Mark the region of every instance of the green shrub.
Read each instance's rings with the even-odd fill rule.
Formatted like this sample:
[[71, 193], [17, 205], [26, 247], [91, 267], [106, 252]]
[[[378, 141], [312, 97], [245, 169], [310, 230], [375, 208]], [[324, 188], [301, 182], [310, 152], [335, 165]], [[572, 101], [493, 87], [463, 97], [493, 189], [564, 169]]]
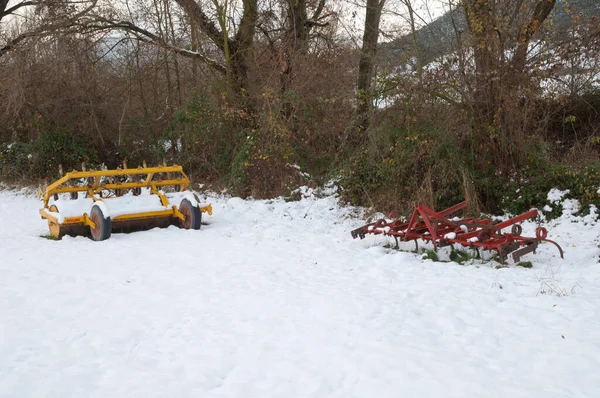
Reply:
[[427, 250], [423, 255], [422, 258], [425, 260], [431, 260], [435, 262], [437, 262], [439, 261], [439, 257], [437, 253], [435, 251], [431, 250]]
[[548, 192], [554, 188], [564, 191], [569, 190], [563, 199], [569, 198], [578, 200], [581, 206], [581, 214], [587, 214], [590, 204], [600, 208], [600, 196], [597, 192], [600, 187], [600, 162], [581, 166], [561, 165], [549, 166], [535, 170], [531, 169], [527, 170], [520, 178], [512, 180], [505, 189], [501, 207], [506, 211], [512, 214], [518, 214], [533, 208], [543, 209], [547, 204], [554, 210], [545, 213], [548, 218], [555, 218], [562, 214], [562, 206], [550, 202], [547, 197]]
[[86, 136], [75, 136], [65, 129], [57, 132], [42, 133], [37, 141], [34, 142], [32, 146], [33, 158], [32, 167], [31, 172], [33, 176], [39, 178], [58, 174], [58, 166], [62, 164], [64, 171], [81, 168], [81, 162], [92, 163], [98, 163], [99, 159], [92, 140]]
[[408, 211], [416, 201], [425, 203], [436, 208], [448, 207], [464, 199], [465, 194], [463, 183], [465, 169], [461, 160], [461, 150], [456, 139], [445, 132], [442, 127], [436, 124], [427, 123], [408, 129], [388, 123], [383, 123], [370, 131], [369, 142], [354, 152], [339, 170], [341, 177], [340, 183], [344, 190], [345, 199], [356, 205], [372, 205], [386, 207], [386, 210]]
[[10, 180], [19, 179], [27, 177], [30, 172], [32, 163], [32, 152], [33, 150], [32, 145], [18, 142], [10, 144], [4, 143], [0, 145], [0, 177], [3, 179]]
[[476, 258], [476, 253], [469, 252], [460, 250], [452, 250], [450, 254], [450, 260], [457, 263], [462, 265], [466, 262], [467, 262]]

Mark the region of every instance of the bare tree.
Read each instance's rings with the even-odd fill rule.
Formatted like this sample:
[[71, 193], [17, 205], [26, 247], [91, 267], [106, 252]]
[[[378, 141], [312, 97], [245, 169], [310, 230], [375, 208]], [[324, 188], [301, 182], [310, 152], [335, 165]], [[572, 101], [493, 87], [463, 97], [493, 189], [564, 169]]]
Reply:
[[[205, 65], [223, 77], [226, 83], [227, 93], [231, 101], [249, 110], [248, 91], [248, 60], [253, 46], [257, 17], [257, 0], [243, 0], [240, 4], [227, 0], [212, 0], [207, 3], [194, 0], [175, 0], [177, 11], [167, 3], [171, 0], [154, 0], [153, 7], [158, 20], [148, 24], [142, 17], [140, 22], [134, 18], [135, 12], [130, 9], [126, 16], [120, 9], [110, 9], [95, 13], [79, 23], [81, 30], [88, 32], [111, 30], [126, 32], [139, 41], [152, 44], [178, 55], [199, 60]], [[176, 22], [179, 29], [187, 30], [188, 36], [175, 35], [174, 14], [180, 11], [184, 16]], [[200, 36], [210, 42], [217, 53], [212, 55], [201, 42]], [[173, 66], [177, 74], [177, 62], [173, 62]], [[236, 9], [237, 5], [241, 6], [241, 10]]]
[[[474, 122], [473, 128], [476, 141], [486, 145], [487, 151], [478, 152], [482, 167], [498, 167], [502, 170], [508, 170], [517, 165], [521, 156], [517, 143], [519, 134], [525, 134], [531, 127], [528, 120], [519, 117], [518, 105], [515, 101], [528, 86], [530, 73], [526, 65], [529, 46], [535, 35], [541, 30], [544, 23], [554, 7], [556, 0], [511, 0], [500, 2], [493, 0], [464, 0], [462, 4], [466, 18], [470, 36], [470, 46], [474, 57], [475, 75], [471, 91], [472, 96], [469, 100]], [[489, 152], [495, 152], [496, 156], [490, 156]]]
[[[10, 0], [0, 0], [0, 22], [12, 18], [9, 24], [11, 28], [4, 27], [2, 34], [3, 43], [0, 47], [0, 57], [24, 42], [31, 39], [44, 37], [74, 29], [81, 18], [90, 13], [96, 6], [98, 0], [60, 0], [56, 1], [44, 0], [25, 0], [9, 6]], [[23, 17], [28, 14], [31, 18]]]
[[368, 117], [373, 105], [372, 90], [372, 84], [374, 69], [375, 58], [377, 51], [377, 45], [379, 37], [379, 28], [385, 0], [367, 0], [366, 7], [365, 23], [362, 47], [359, 65], [357, 88], [357, 108], [358, 126], [359, 130], [365, 130], [368, 126]]

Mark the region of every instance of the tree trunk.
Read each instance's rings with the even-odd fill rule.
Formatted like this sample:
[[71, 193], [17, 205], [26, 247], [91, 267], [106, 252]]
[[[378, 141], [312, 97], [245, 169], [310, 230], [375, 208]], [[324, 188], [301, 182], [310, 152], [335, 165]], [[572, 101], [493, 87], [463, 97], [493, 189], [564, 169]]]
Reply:
[[200, 4], [194, 0], [175, 0], [195, 24], [222, 52], [226, 60], [225, 70], [227, 78], [228, 88], [236, 104], [251, 113], [253, 108], [248, 95], [248, 57], [253, 46], [255, 30], [258, 17], [257, 6], [257, 0], [243, 0], [242, 16], [237, 27], [237, 32], [233, 38], [229, 36], [225, 25], [221, 22], [221, 28], [216, 25], [204, 12]]
[[357, 114], [359, 130], [365, 130], [368, 126], [369, 113], [372, 109], [372, 83], [375, 59], [379, 34], [379, 28], [382, 10], [385, 0], [367, 0], [364, 34], [361, 55], [359, 63], [359, 67], [357, 87]]
[[308, 6], [306, 0], [287, 0], [286, 31], [280, 58], [280, 92], [282, 99], [282, 114], [285, 119], [289, 119], [293, 112], [293, 107], [291, 101], [286, 97], [294, 78], [294, 70], [298, 58], [306, 55], [308, 51], [309, 37], [311, 30], [316, 26], [324, 26], [328, 24], [318, 22], [324, 9], [326, 0], [320, 0], [314, 13], [310, 19], [308, 15]]
[[[518, 28], [517, 15], [528, 15], [527, 10], [532, 10], [522, 2], [516, 3], [515, 16], [507, 27], [502, 17], [503, 12], [496, 10], [496, 1], [486, 0], [463, 0], [462, 5], [466, 16], [475, 63], [475, 75], [471, 91], [472, 96], [469, 100], [472, 116], [473, 143], [476, 160], [476, 167], [492, 173], [510, 170], [518, 161], [518, 153], [506, 146], [515, 147], [515, 133], [511, 126], [505, 125], [505, 108], [514, 106], [519, 97], [519, 90], [528, 83], [526, 64], [527, 49], [534, 34], [538, 32], [554, 6], [556, 0], [538, 0], [529, 21], [522, 22], [522, 27]], [[515, 43], [516, 47], [511, 62], [506, 62], [504, 44], [506, 40]]]

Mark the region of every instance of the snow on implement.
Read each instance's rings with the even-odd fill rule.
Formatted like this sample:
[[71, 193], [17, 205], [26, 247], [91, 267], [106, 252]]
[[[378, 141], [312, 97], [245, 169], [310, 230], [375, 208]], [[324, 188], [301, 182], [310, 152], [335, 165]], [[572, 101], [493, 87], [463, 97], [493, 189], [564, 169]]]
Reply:
[[[515, 217], [493, 225], [490, 219], [466, 218], [447, 218], [452, 214], [466, 207], [466, 201], [458, 204], [440, 212], [436, 212], [422, 204], [416, 205], [414, 210], [408, 222], [402, 221], [399, 217], [391, 215], [386, 219], [381, 219], [351, 231], [352, 237], [362, 239], [368, 234], [391, 236], [395, 238], [397, 247], [399, 241], [413, 241], [417, 244], [418, 239], [432, 243], [435, 248], [456, 244], [476, 249], [479, 256], [479, 249], [497, 252], [502, 263], [510, 255], [516, 264], [523, 255], [534, 252], [542, 241], [551, 243], [558, 248], [561, 258], [564, 258], [562, 248], [554, 241], [547, 239], [547, 230], [543, 227], [538, 226], [534, 237], [523, 237], [520, 222], [538, 216], [538, 211], [534, 209]], [[510, 227], [510, 232], [502, 231]]]
[[201, 203], [197, 196], [186, 190], [189, 180], [181, 166], [143, 167], [108, 170], [86, 171], [82, 164], [82, 170], [69, 172], [40, 192], [45, 207], [39, 211], [42, 219], [47, 219], [51, 237], [60, 238], [65, 235], [91, 235], [93, 240], [100, 241], [110, 238], [111, 232], [121, 232], [169, 226], [174, 223], [185, 229], [200, 229], [202, 212], [213, 213], [211, 204]]

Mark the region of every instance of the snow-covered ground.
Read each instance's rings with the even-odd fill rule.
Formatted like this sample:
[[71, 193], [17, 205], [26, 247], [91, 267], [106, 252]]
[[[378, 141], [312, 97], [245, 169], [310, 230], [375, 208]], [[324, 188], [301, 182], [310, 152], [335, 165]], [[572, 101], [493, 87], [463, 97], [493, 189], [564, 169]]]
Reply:
[[[600, 225], [569, 216], [549, 226], [549, 235], [565, 248], [566, 259], [561, 261], [554, 246], [544, 243], [537, 254], [522, 258], [533, 262], [533, 269], [433, 262], [414, 254], [384, 248], [384, 236], [352, 241], [349, 231], [363, 224], [355, 210], [338, 206], [335, 197], [306, 198], [298, 202], [270, 201], [245, 201], [238, 198], [211, 197], [214, 213], [200, 231], [185, 231], [173, 227], [129, 234], [115, 234], [106, 242], [95, 242], [83, 237], [53, 241], [41, 238], [48, 229], [37, 213], [41, 205], [33, 196], [8, 191], [0, 191], [0, 397], [100, 397], [378, 397], [600, 397], [600, 281], [599, 246]], [[525, 225], [525, 232], [532, 232], [533, 225]]]

